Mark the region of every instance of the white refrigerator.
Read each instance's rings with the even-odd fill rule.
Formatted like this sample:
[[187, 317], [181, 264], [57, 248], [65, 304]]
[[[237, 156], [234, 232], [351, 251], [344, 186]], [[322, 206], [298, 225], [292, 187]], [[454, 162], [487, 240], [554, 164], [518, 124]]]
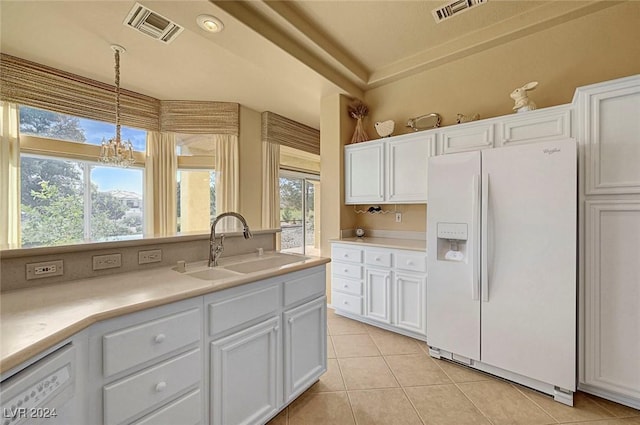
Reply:
[[575, 140], [556, 141], [430, 157], [428, 165], [427, 244], [428, 268], [427, 293], [427, 341], [432, 356], [452, 359], [553, 395], [557, 401], [570, 405], [576, 386], [577, 153]]

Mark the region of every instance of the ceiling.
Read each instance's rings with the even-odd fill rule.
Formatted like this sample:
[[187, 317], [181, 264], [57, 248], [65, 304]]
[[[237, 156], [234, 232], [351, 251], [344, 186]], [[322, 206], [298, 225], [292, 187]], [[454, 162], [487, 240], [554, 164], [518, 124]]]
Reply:
[[[434, 21], [431, 11], [446, 1], [420, 0], [353, 1], [347, 0], [295, 1], [223, 1], [183, 0], [139, 1], [143, 5], [183, 26], [184, 30], [171, 44], [164, 44], [124, 26], [123, 21], [136, 0], [94, 1], [66, 1], [0, 0], [0, 50], [4, 53], [108, 83], [114, 79], [112, 43], [122, 45], [128, 51], [121, 57], [121, 84], [123, 88], [165, 100], [191, 99], [236, 102], [257, 111], [271, 111], [319, 129], [321, 97], [337, 93], [362, 98], [365, 91], [410, 75], [513, 40], [618, 3], [611, 1], [570, 1], [492, 0], [440, 23]], [[225, 29], [219, 34], [207, 33], [196, 25], [196, 15], [211, 14], [224, 21]]]

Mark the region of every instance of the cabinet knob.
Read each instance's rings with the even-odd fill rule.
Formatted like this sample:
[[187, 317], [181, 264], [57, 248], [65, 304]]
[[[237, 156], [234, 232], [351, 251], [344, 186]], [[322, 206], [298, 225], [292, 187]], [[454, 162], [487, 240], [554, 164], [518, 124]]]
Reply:
[[163, 381], [160, 381], [155, 387], [156, 392], [161, 392], [165, 390], [167, 386], [167, 383]]
[[154, 337], [154, 342], [158, 344], [163, 342], [166, 338], [166, 335], [162, 333], [159, 334]]
[[343, 288], [347, 289], [345, 288], [348, 288], [348, 286], [349, 285], [345, 284], [344, 283]]
[[376, 257], [375, 260], [376, 261], [380, 262], [379, 261], [381, 260], [380, 257]]
[[348, 305], [349, 304], [348, 301], [343, 301], [344, 306], [345, 305]]
[[346, 269], [345, 267], [344, 272], [347, 273], [348, 271], [347, 267]]
[[343, 255], [344, 258], [348, 258], [350, 256], [346, 253], [344, 254]]
[[408, 265], [412, 265], [414, 264], [413, 261], [409, 260], [407, 260], [406, 264]]

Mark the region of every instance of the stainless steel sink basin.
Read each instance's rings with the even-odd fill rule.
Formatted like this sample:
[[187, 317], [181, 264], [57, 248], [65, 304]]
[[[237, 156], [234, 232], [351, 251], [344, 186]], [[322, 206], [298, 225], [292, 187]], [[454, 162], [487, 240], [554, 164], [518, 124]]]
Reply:
[[273, 256], [232, 264], [224, 266], [225, 269], [241, 273], [249, 273], [280, 267], [289, 264], [305, 260], [307, 257], [302, 256], [278, 253]]
[[218, 280], [227, 278], [231, 277], [235, 277], [239, 275], [239, 273], [228, 270], [221, 268], [218, 267], [214, 268], [208, 268], [204, 270], [188, 273], [188, 275], [199, 279], [212, 281], [213, 280]]

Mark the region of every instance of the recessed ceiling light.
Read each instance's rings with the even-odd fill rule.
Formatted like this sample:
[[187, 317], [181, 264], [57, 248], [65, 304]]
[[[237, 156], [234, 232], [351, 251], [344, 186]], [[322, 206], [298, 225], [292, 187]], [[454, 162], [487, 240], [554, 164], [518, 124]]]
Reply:
[[224, 25], [221, 20], [213, 16], [204, 14], [200, 15], [196, 18], [197, 23], [200, 27], [206, 31], [216, 33], [221, 31], [224, 29]]

